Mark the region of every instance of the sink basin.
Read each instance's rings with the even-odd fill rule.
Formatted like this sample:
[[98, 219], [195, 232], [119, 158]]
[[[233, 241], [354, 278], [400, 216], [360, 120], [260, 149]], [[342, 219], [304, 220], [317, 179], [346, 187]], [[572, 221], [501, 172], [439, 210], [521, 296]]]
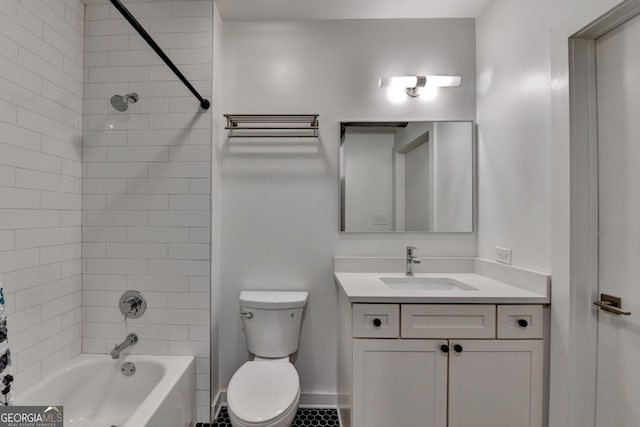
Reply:
[[449, 278], [426, 277], [396, 277], [392, 278], [386, 277], [381, 277], [380, 280], [392, 289], [404, 291], [461, 291], [478, 290], [470, 286]]

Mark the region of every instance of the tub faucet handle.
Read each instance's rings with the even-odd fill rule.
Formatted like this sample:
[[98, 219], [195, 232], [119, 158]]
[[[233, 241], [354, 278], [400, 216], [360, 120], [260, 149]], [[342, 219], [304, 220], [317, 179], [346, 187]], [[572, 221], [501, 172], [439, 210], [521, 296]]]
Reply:
[[119, 306], [121, 312], [124, 316], [125, 323], [128, 319], [134, 319], [138, 318], [142, 316], [146, 309], [146, 302], [143, 296], [137, 291], [132, 290], [124, 293], [120, 299]]

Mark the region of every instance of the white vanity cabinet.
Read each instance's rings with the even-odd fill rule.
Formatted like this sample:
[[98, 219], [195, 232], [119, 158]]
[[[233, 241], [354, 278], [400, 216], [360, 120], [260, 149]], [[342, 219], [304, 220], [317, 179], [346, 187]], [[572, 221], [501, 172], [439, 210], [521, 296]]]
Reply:
[[350, 310], [350, 316], [341, 313], [341, 331], [339, 349], [339, 406], [343, 427], [543, 427], [544, 376], [543, 305], [457, 304], [360, 304], [341, 300], [341, 310]]

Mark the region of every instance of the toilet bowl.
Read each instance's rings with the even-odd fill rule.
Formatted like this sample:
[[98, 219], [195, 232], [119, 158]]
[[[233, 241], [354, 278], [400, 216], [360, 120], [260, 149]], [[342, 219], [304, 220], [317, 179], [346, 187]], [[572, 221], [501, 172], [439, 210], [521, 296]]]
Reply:
[[297, 412], [300, 396], [299, 375], [288, 357], [298, 350], [299, 337], [303, 311], [308, 297], [308, 292], [249, 292], [245, 291], [240, 293], [240, 311], [247, 340], [248, 350], [256, 357], [251, 361], [244, 363], [232, 376], [227, 389], [227, 400], [230, 419], [233, 427], [290, 427]]
[[297, 411], [300, 393], [298, 373], [288, 359], [277, 359], [273, 360], [257, 360], [246, 362], [233, 376], [229, 384], [227, 392], [228, 409], [231, 422], [234, 427], [290, 427]]

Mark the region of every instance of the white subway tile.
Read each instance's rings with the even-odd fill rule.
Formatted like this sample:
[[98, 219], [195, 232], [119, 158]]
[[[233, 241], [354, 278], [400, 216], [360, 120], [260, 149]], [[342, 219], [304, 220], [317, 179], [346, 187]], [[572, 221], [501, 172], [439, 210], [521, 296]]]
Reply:
[[183, 146], [169, 147], [169, 160], [173, 161], [190, 162], [188, 161], [205, 162], [211, 158], [211, 147], [204, 145], [189, 145]]
[[169, 162], [167, 163], [155, 163], [149, 164], [149, 177], [164, 177], [168, 178], [173, 177], [196, 178], [203, 177], [210, 177], [211, 169], [210, 163], [202, 162]]
[[82, 258], [106, 258], [106, 245], [103, 243], [98, 243], [82, 242]]
[[79, 257], [78, 259], [74, 259], [69, 261], [62, 262], [58, 265], [60, 265], [61, 277], [64, 278], [79, 277], [82, 273], [82, 261]]
[[[39, 151], [41, 143], [41, 135], [35, 132], [8, 123], [0, 122], [0, 142], [1, 142], [26, 149], [31, 150]], [[10, 160], [0, 158], [0, 162], [9, 164]]]
[[169, 259], [192, 260], [206, 260], [210, 259], [210, 245], [206, 244], [169, 244]]
[[8, 323], [10, 326], [12, 335], [21, 331], [29, 328], [40, 323], [41, 320], [40, 311], [41, 306], [38, 305], [19, 311], [12, 313], [7, 316]]
[[[209, 341], [211, 332], [209, 327], [200, 325], [201, 326], [189, 326], [189, 341]], [[208, 297], [208, 294], [205, 296]]]
[[127, 233], [125, 227], [105, 226], [82, 226], [82, 242], [121, 242], [126, 241]]
[[188, 192], [189, 186], [189, 179], [169, 178], [147, 178], [145, 179], [127, 179], [126, 192], [130, 194], [182, 194]]
[[83, 147], [82, 152], [82, 162], [107, 162], [107, 147]]
[[190, 144], [195, 145], [212, 145], [212, 140], [211, 129], [195, 129], [190, 131]]
[[209, 195], [169, 195], [169, 210], [178, 210], [197, 211], [199, 210], [206, 211], [210, 210], [211, 204]]
[[64, 141], [49, 137], [50, 136], [42, 135], [42, 152], [55, 156], [75, 161], [81, 161], [81, 146], [78, 142], [82, 140], [74, 141]]
[[148, 114], [148, 125], [150, 129], [183, 129], [206, 128], [211, 128], [211, 115], [205, 112], [206, 113], [179, 113], [157, 114]]
[[190, 243], [211, 243], [211, 232], [210, 227], [199, 227], [197, 228], [190, 228]]
[[26, 250], [19, 250], [4, 252], [0, 252], [0, 273], [5, 273], [35, 267], [39, 265], [39, 254], [38, 249], [30, 249]]
[[0, 163], [6, 165], [22, 168], [53, 173], [60, 173], [61, 169], [61, 161], [59, 158], [45, 154], [0, 143]]
[[84, 67], [103, 67], [108, 65], [109, 57], [108, 52], [104, 51], [97, 51], [93, 52], [85, 49], [84, 56]]
[[[105, 339], [93, 338], [86, 335], [83, 330], [82, 345], [82, 353], [91, 354], [102, 354], [107, 352], [106, 341]], [[83, 325], [84, 328], [84, 322]]]
[[87, 274], [147, 274], [147, 262], [144, 260], [118, 259], [87, 259]]
[[98, 131], [103, 130], [111, 131], [135, 129], [147, 129], [149, 126], [149, 117], [145, 114], [129, 114], [124, 113], [120, 114], [98, 115], [92, 115], [84, 116], [84, 129]]
[[208, 293], [175, 293], [170, 296], [168, 300], [168, 307], [171, 308], [200, 309], [209, 309], [210, 306], [209, 295]]
[[112, 243], [107, 245], [107, 258], [114, 258], [145, 259], [167, 259], [167, 245], [154, 243]]
[[195, 292], [210, 293], [211, 289], [211, 282], [210, 277], [206, 276], [193, 276], [189, 278], [189, 292]]
[[41, 314], [43, 321], [70, 311], [80, 306], [81, 304], [81, 292], [78, 291], [71, 294], [56, 298], [42, 304], [41, 309]]
[[168, 324], [164, 325], [150, 324], [135, 324], [131, 323], [126, 326], [126, 333], [135, 333], [144, 338], [150, 340], [159, 340], [178, 341], [188, 339], [189, 335], [189, 326], [183, 325], [172, 325]]
[[[128, 7], [132, 14], [138, 18], [171, 17], [171, 8], [169, 2], [153, 2], [151, 3], [131, 3]], [[112, 18], [118, 16], [119, 16], [119, 12], [114, 8], [112, 6]]]
[[38, 229], [16, 230], [15, 235], [16, 243], [16, 248], [30, 248], [57, 245], [72, 243], [80, 241], [80, 227], [60, 227], [56, 228], [50, 227], [48, 228]]
[[[142, 291], [167, 292], [186, 292], [189, 288], [188, 278], [185, 276], [174, 276], [170, 277], [166, 276], [155, 276], [147, 275], [145, 276], [127, 276], [127, 289], [136, 289]], [[155, 272], [150, 271], [152, 275]]]
[[62, 315], [62, 329], [66, 329], [80, 323], [81, 321], [81, 307], [79, 306], [63, 314]]
[[23, 188], [43, 190], [70, 193], [79, 193], [81, 187], [79, 178], [70, 177], [61, 175], [27, 170], [21, 169], [16, 170], [16, 186]]
[[[80, 291], [80, 278], [76, 276], [46, 283], [37, 286], [33, 286], [16, 293], [16, 310], [21, 310], [32, 306], [39, 305], [60, 296], [69, 294]], [[45, 271], [44, 266], [39, 269]], [[47, 279], [50, 279], [55, 276], [51, 276]]]
[[127, 93], [128, 89], [128, 84], [123, 82], [117, 83], [94, 83], [90, 84], [85, 82], [83, 86], [83, 93], [84, 99], [107, 99], [111, 98], [114, 94], [123, 94]]
[[204, 48], [175, 49], [170, 49], [170, 53], [172, 60], [174, 60], [177, 65], [202, 64], [212, 64], [212, 55], [213, 49], [206, 47]]
[[60, 222], [60, 226], [65, 227], [77, 227], [81, 226], [82, 220], [82, 210], [64, 210], [59, 212], [61, 217]]
[[[107, 35], [111, 35], [134, 34], [136, 31], [126, 20], [122, 19], [116, 20], [105, 20], [87, 21], [85, 27], [85, 32], [87, 36]], [[139, 19], [140, 24], [148, 31], [149, 27], [149, 22], [145, 19]]]
[[[109, 52], [109, 66], [125, 66], [148, 65], [162, 65], [163, 62], [154, 51], [149, 48], [142, 50], [114, 51]], [[139, 93], [149, 93], [143, 90], [142, 89]]]
[[211, 179], [189, 179], [189, 193], [194, 194], [207, 194], [207, 195], [211, 194]]
[[89, 163], [87, 166], [87, 178], [130, 178], [147, 177], [147, 163], [126, 163], [106, 162], [104, 163]]
[[[82, 113], [82, 98], [79, 96], [47, 80], [43, 80], [42, 85], [42, 95], [52, 101], [60, 105], [66, 106], [79, 113]], [[46, 115], [41, 109], [35, 109], [30, 105], [21, 105], [26, 108], [31, 109]], [[42, 100], [38, 100], [38, 103], [42, 104]]]
[[150, 28], [152, 33], [173, 33], [196, 32], [212, 32], [212, 19], [205, 16], [198, 16], [196, 17], [182, 17], [160, 18], [150, 19]]
[[[19, 42], [20, 46], [28, 46], [29, 50], [51, 64], [62, 67], [63, 61], [63, 55], [56, 50], [51, 48], [41, 37], [31, 32], [18, 23], [7, 16], [0, 13], [0, 33]], [[2, 4], [7, 3], [3, 1]]]
[[14, 249], [14, 233], [16, 233], [12, 230], [8, 231], [1, 231], [0, 229], [0, 250], [4, 251]]
[[107, 154], [108, 161], [123, 162], [157, 162], [161, 161], [165, 162], [169, 160], [168, 147], [159, 147], [138, 146], [134, 147], [108, 147]]
[[108, 65], [108, 54], [100, 55], [101, 60], [99, 65], [92, 63], [87, 64], [86, 60], [88, 52], [100, 52], [117, 51], [121, 50], [125, 51], [129, 49], [129, 35], [110, 35], [108, 36], [88, 36], [84, 38], [85, 48], [84, 47], [85, 55], [85, 67], [105, 66]]
[[[206, 80], [212, 78], [212, 68], [211, 63], [205, 64], [183, 65], [180, 68], [184, 75], [190, 80]], [[149, 81], [172, 81], [177, 80], [176, 75], [169, 69], [165, 66], [151, 66], [149, 69]], [[189, 106], [193, 104], [199, 107], [199, 103], [192, 97], [177, 97], [174, 102], [180, 103], [190, 101]], [[173, 107], [174, 100], [172, 98], [172, 111], [176, 111]], [[188, 110], [190, 113], [192, 110]]]
[[40, 257], [42, 265], [72, 260], [81, 258], [81, 246], [80, 242], [70, 244], [45, 247], [40, 248]]
[[[83, 337], [96, 338], [122, 338], [126, 336], [126, 329], [123, 321], [123, 317], [117, 308], [87, 307], [87, 321], [83, 323], [82, 327]], [[106, 323], [108, 322], [115, 322], [113, 323]]]
[[210, 310], [192, 309], [180, 309], [168, 308], [164, 309], [160, 308], [148, 308], [148, 323], [163, 324], [186, 325], [209, 325]]
[[97, 210], [95, 211], [91, 210], [86, 212], [86, 218], [85, 225], [90, 226], [138, 226], [147, 224], [147, 213], [127, 210]]
[[[12, 167], [4, 166], [0, 165], [0, 186], [11, 187], [15, 186], [15, 177], [16, 169]], [[2, 227], [0, 224], [0, 228]]]
[[127, 145], [127, 131], [84, 131], [83, 146], [122, 146]]
[[206, 275], [210, 274], [210, 265], [209, 261], [189, 260], [148, 260], [149, 270], [150, 271], [157, 275]]
[[110, 19], [110, 5], [106, 4], [90, 4], [85, 7], [85, 20], [87, 21], [102, 20], [106, 20]]
[[88, 194], [84, 194], [82, 197], [82, 210], [91, 210], [106, 209], [106, 195]]
[[[132, 130], [128, 131], [128, 145], [132, 146], [137, 145], [151, 145], [155, 146], [176, 145], [181, 145], [187, 143], [189, 140], [189, 132], [182, 129], [176, 129], [172, 130]], [[210, 139], [208, 143], [212, 143]]]
[[169, 196], [165, 195], [126, 195], [124, 194], [118, 195], [111, 194], [107, 196], [107, 205], [108, 209], [121, 210], [167, 210], [169, 204], [168, 200]]
[[193, 355], [199, 357], [209, 356], [209, 343], [201, 341], [169, 341], [169, 355]]
[[163, 243], [184, 242], [188, 242], [189, 237], [188, 228], [180, 227], [127, 227], [127, 241], [132, 242], [156, 242]]
[[11, 208], [13, 209], [0, 209], [0, 229], [19, 229], [34, 228], [55, 227], [59, 225], [60, 221], [60, 212], [53, 211], [26, 209], [26, 210]]
[[[0, 34], [0, 55], [1, 55], [17, 63], [18, 45], [14, 41], [8, 38], [4, 35]], [[180, 47], [182, 46], [177, 46]]]
[[58, 192], [41, 191], [41, 208], [46, 209], [57, 209], [61, 210], [65, 209], [78, 210], [82, 209], [82, 201], [81, 194], [64, 193]]
[[[189, 33], [153, 33], [151, 34], [154, 39], [163, 49], [180, 48], [187, 48], [191, 47], [191, 43], [192, 35]], [[129, 35], [129, 48], [132, 50], [141, 50], [148, 49], [149, 47], [145, 40], [137, 35]]]
[[82, 278], [82, 284], [83, 290], [99, 290], [106, 291], [110, 290], [117, 291], [122, 291], [126, 289], [126, 276], [122, 275], [102, 275], [84, 274]]
[[146, 66], [131, 66], [127, 67], [114, 67], [92, 68], [89, 69], [89, 82], [94, 83], [125, 82], [136, 81], [147, 81], [149, 78], [149, 68]]
[[28, 209], [30, 208], [35, 209], [40, 207], [40, 192], [38, 191], [14, 188], [10, 188], [0, 187], [0, 208], [24, 208]]
[[51, 136], [61, 140], [71, 142], [81, 140], [82, 136], [81, 130], [74, 128], [63, 123], [24, 109], [18, 109], [18, 125], [41, 133], [45, 135]]
[[211, 217], [209, 212], [186, 212], [148, 212], [148, 222], [150, 226], [180, 226], [184, 227], [186, 226], [190, 227], [205, 226], [209, 225], [211, 221]]
[[212, 11], [213, 7], [211, 2], [205, 1], [192, 1], [188, 2], [171, 2], [171, 15], [181, 17], [199, 17], [212, 16]]

